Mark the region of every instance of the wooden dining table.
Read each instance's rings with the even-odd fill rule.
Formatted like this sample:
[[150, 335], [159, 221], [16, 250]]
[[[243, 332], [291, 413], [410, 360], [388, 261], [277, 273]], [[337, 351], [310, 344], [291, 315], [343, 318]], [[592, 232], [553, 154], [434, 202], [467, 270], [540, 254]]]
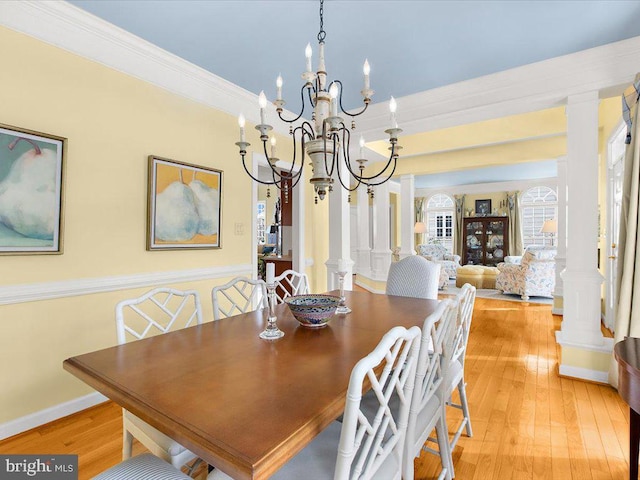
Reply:
[[317, 329], [302, 327], [284, 304], [276, 306], [277, 324], [286, 336], [274, 341], [261, 340], [258, 335], [265, 327], [267, 312], [260, 310], [69, 358], [62, 363], [66, 370], [189, 449], [205, 461], [236, 479], [267, 479], [342, 413], [351, 371], [355, 364], [374, 349], [384, 334], [394, 326], [422, 326], [424, 319], [435, 310], [438, 301], [360, 292], [345, 292], [347, 305], [353, 310], [350, 314], [333, 317], [326, 327]]

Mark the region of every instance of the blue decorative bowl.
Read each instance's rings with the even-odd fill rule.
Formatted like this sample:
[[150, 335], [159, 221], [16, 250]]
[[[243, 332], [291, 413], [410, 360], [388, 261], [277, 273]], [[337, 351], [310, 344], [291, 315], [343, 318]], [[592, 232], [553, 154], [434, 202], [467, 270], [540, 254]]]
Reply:
[[336, 296], [320, 294], [306, 294], [287, 297], [284, 301], [287, 304], [293, 315], [301, 325], [311, 328], [317, 328], [324, 327], [334, 314], [341, 298]]

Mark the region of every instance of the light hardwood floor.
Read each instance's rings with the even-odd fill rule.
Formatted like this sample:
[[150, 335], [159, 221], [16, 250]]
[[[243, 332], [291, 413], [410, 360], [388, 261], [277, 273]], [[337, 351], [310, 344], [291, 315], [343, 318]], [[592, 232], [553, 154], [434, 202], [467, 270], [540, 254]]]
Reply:
[[[562, 317], [551, 316], [551, 306], [477, 299], [466, 360], [466, 377], [474, 437], [462, 435], [453, 453], [457, 480], [555, 479], [560, 480], [628, 479], [628, 409], [612, 387], [558, 377], [558, 350], [554, 336]], [[88, 479], [119, 461], [121, 457], [121, 409], [109, 402], [0, 442], [0, 453], [15, 453], [26, 454], [75, 453], [79, 455], [80, 480]], [[438, 458], [424, 452], [416, 462], [416, 479], [433, 479], [439, 469]], [[453, 410], [448, 418], [451, 432], [460, 415]], [[134, 454], [143, 450], [136, 444]]]

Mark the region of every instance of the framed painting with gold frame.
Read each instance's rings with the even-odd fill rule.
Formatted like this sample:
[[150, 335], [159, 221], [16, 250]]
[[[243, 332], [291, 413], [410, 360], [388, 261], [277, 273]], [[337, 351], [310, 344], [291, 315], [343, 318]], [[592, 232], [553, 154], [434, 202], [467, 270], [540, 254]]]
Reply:
[[148, 159], [147, 251], [177, 249], [213, 249], [221, 247], [221, 234], [222, 171], [216, 169], [184, 163], [152, 155]]
[[63, 209], [64, 167], [66, 152], [66, 138], [56, 136], [6, 125], [0, 124], [0, 255], [63, 254]]

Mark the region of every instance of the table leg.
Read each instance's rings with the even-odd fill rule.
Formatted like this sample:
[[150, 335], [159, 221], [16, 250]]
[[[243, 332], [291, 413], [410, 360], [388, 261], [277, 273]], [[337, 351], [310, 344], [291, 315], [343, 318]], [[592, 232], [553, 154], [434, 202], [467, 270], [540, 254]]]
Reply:
[[638, 464], [639, 458], [640, 436], [640, 415], [634, 409], [630, 408], [630, 469], [629, 480], [638, 480]]

